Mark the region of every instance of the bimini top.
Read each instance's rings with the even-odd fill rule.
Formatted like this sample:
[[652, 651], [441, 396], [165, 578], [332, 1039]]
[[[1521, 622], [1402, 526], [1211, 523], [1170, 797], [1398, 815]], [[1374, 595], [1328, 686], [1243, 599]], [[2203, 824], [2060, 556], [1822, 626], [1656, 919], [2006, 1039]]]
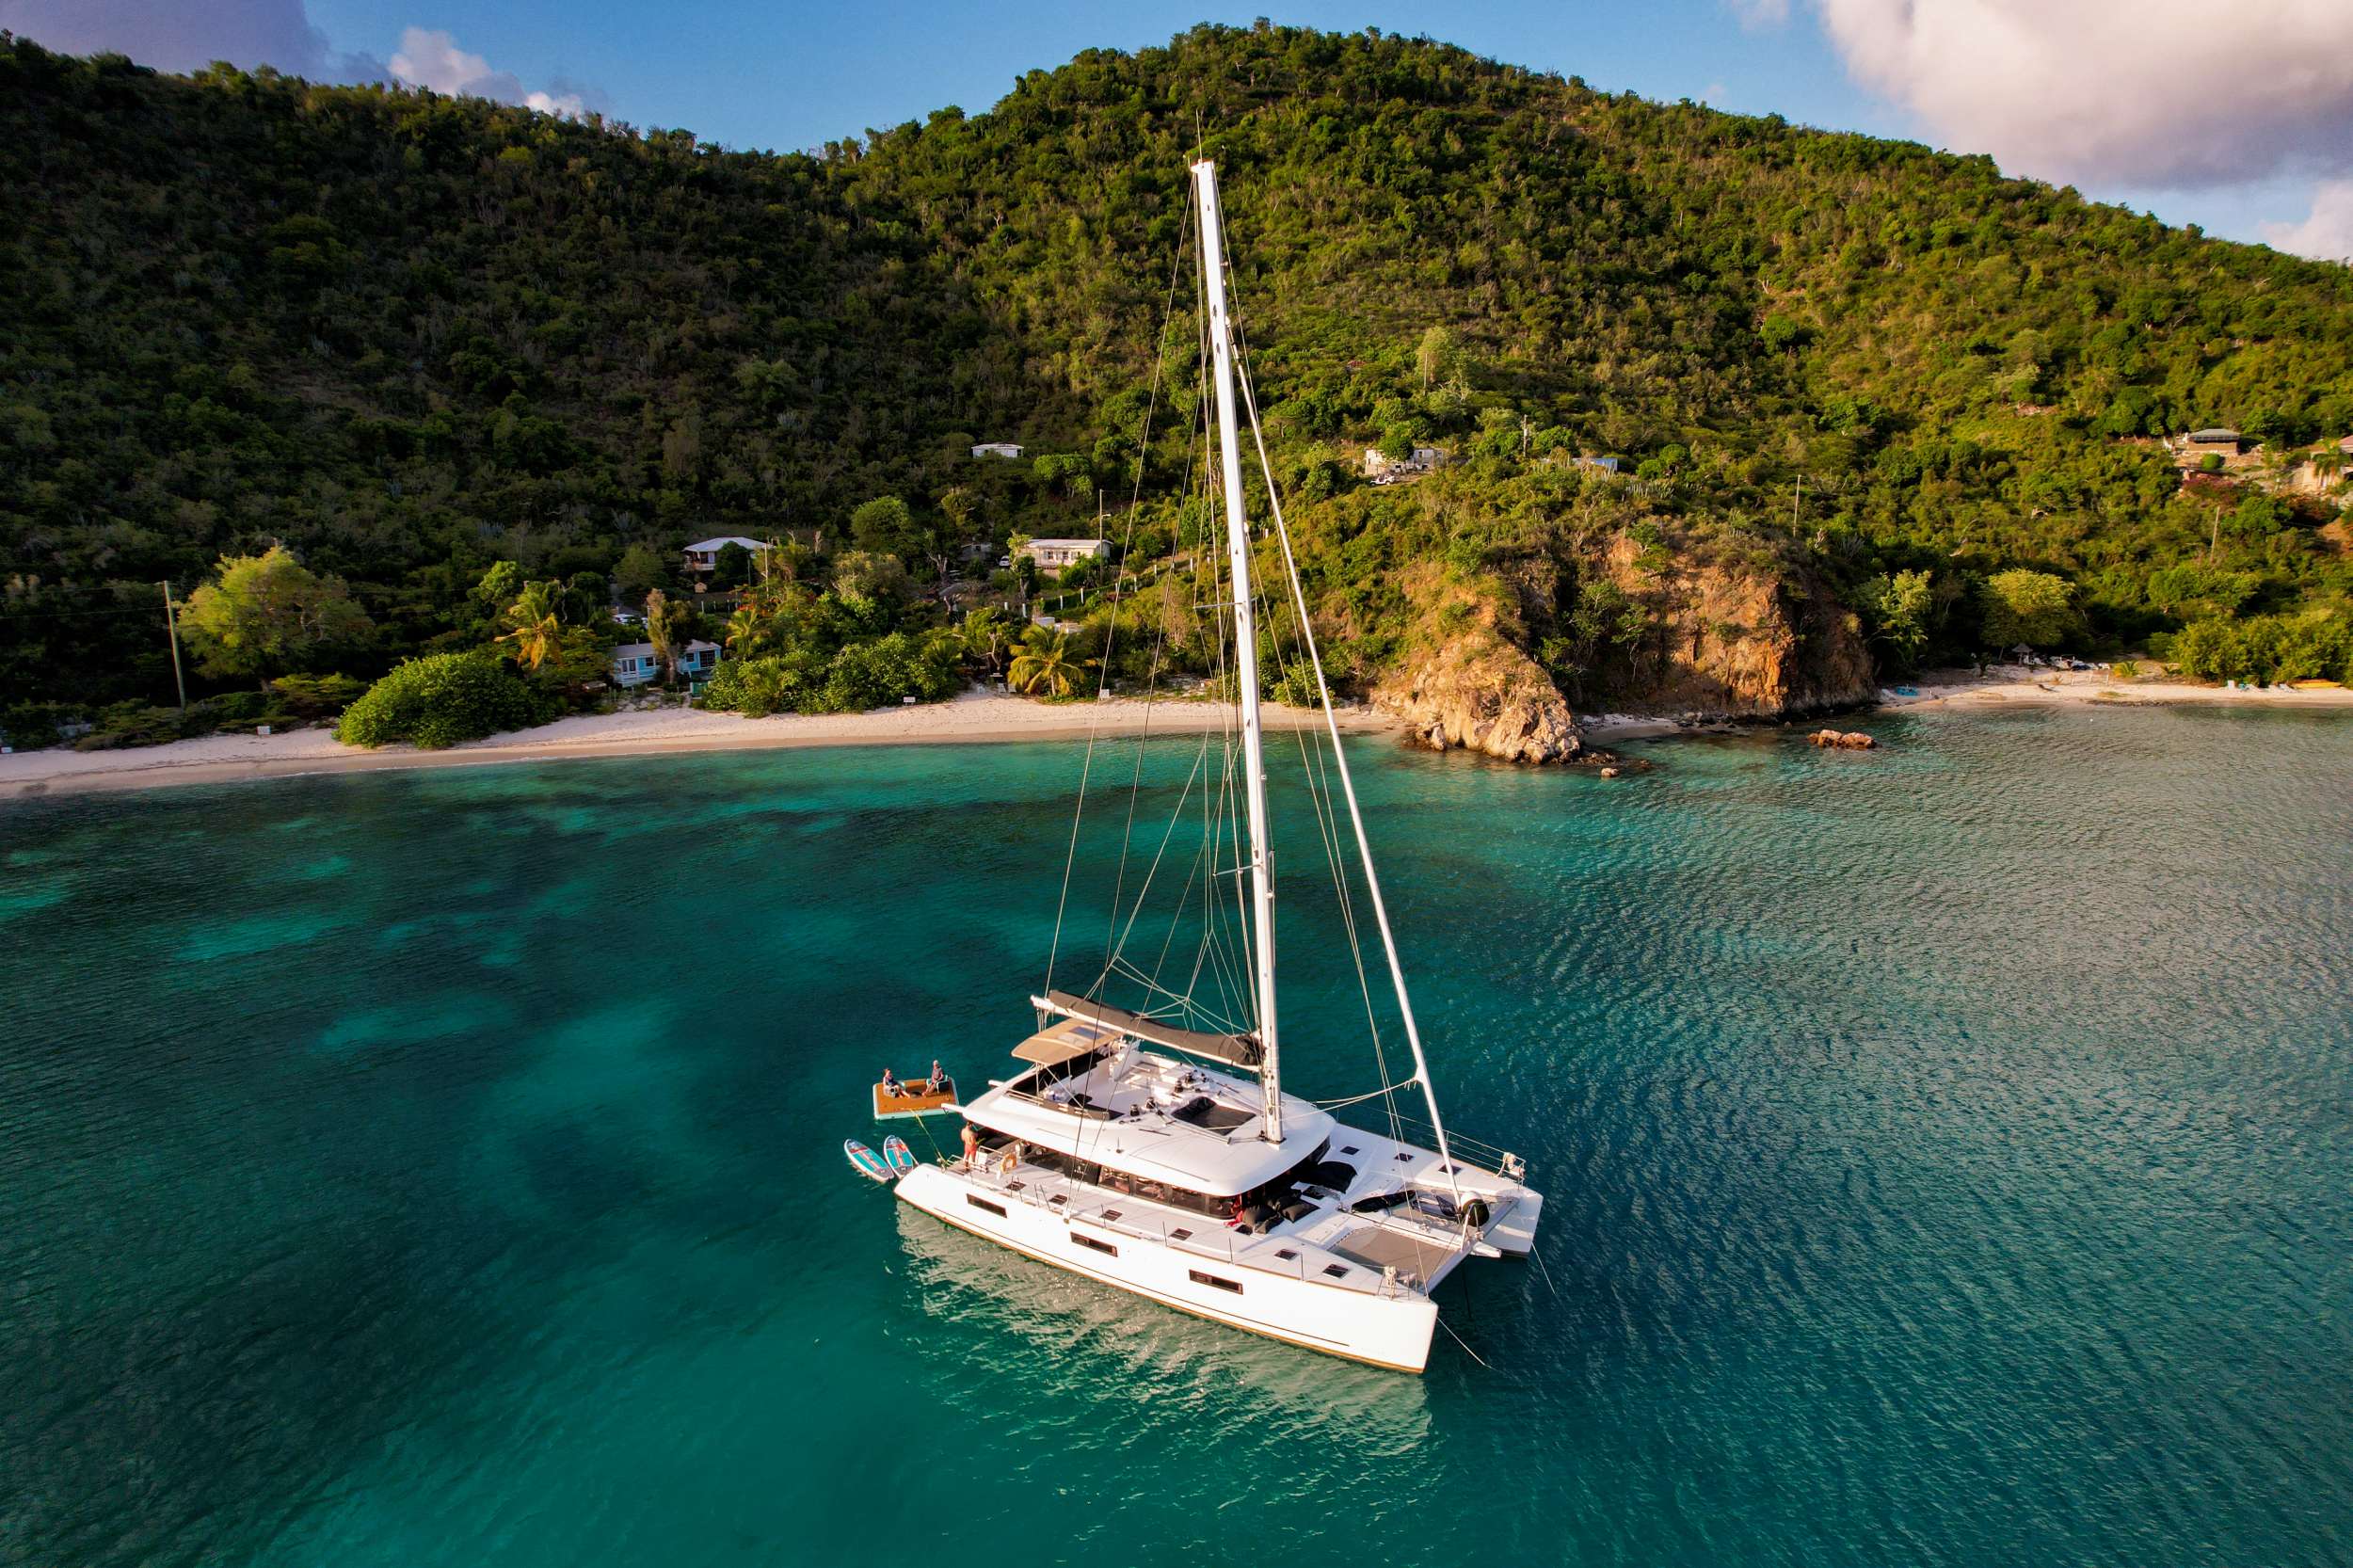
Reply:
[[[1061, 1015], [1066, 1019], [1095, 1026], [1102, 1032], [1101, 1044], [1121, 1034], [1254, 1071], [1263, 1059], [1257, 1036], [1185, 1029], [1067, 992], [1049, 989], [1043, 997], [1032, 996], [1032, 1004], [1046, 1012]], [[1046, 1059], [1026, 1054], [1031, 1048], [1063, 1032], [1062, 1025], [1033, 1036], [1014, 1053], [1024, 1060], [1042, 1061]], [[1053, 1061], [1068, 1060], [1093, 1046], [1071, 1050]]]
[[1119, 1039], [1119, 1030], [1076, 1018], [1064, 1018], [1023, 1041], [1012, 1053], [1017, 1060], [1052, 1067], [1091, 1054]]

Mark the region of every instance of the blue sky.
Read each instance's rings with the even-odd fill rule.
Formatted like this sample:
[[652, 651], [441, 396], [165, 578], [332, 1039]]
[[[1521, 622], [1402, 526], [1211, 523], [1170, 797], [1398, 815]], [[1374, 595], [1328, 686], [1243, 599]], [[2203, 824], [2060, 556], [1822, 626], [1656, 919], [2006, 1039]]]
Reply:
[[720, 0], [660, 7], [613, 0], [0, 0], [0, 25], [69, 50], [108, 47], [179, 70], [216, 55], [328, 78], [390, 73], [427, 86], [565, 108], [586, 105], [642, 126], [682, 126], [731, 147], [802, 148], [917, 117], [948, 104], [985, 110], [1028, 69], [1058, 65], [1084, 47], [1144, 48], [1204, 20], [1246, 24], [1260, 13], [1286, 24], [1429, 34], [1507, 62], [1582, 76], [1594, 86], [1993, 153], [2008, 171], [2045, 178], [2226, 235], [2341, 260], [2353, 252], [2353, 0], [1549, 0], [1407, 6], [1370, 0], [1223, 8], [1199, 1], [1090, 5], [1054, 0], [991, 6], [894, 0], [855, 6]]

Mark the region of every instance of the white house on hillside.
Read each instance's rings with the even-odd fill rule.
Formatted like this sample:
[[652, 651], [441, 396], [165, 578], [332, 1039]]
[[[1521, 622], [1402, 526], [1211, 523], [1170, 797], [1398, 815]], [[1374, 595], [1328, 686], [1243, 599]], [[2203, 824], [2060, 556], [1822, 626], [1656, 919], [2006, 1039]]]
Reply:
[[684, 551], [685, 563], [690, 571], [707, 573], [715, 569], [719, 552], [731, 543], [756, 557], [772, 548], [767, 542], [740, 536], [715, 537], [691, 544]]
[[[612, 651], [611, 666], [614, 684], [625, 688], [640, 686], [661, 678], [662, 664], [651, 642], [617, 645]], [[693, 640], [680, 651], [678, 671], [691, 680], [708, 677], [721, 659], [718, 645], [704, 640]]]
[[1024, 447], [1020, 444], [998, 441], [976, 444], [970, 448], [972, 457], [983, 458], [1019, 459], [1023, 455]]
[[1416, 446], [1407, 458], [1389, 459], [1375, 446], [1365, 451], [1365, 472], [1376, 483], [1392, 483], [1408, 476], [1429, 472], [1448, 462], [1448, 455], [1444, 450], [1428, 446]]
[[1111, 541], [1100, 538], [1039, 538], [1027, 541], [1021, 548], [1020, 553], [1034, 561], [1040, 568], [1059, 570], [1081, 560], [1107, 558], [1112, 551]]

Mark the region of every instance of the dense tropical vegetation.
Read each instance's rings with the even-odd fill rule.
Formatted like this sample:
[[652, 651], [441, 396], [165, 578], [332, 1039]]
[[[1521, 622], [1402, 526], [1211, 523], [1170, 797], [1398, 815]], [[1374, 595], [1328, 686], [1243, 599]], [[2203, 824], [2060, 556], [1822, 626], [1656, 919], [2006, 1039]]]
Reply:
[[[611, 607], [643, 605], [657, 648], [709, 634], [742, 666], [718, 695], [751, 710], [891, 701], [968, 675], [1139, 676], [1209, 667], [1210, 646], [1172, 559], [1196, 536], [1193, 326], [1170, 278], [1186, 233], [1185, 162], [1216, 156], [1240, 248], [1234, 281], [1317, 616], [1343, 675], [1366, 683], [1465, 605], [1490, 605], [1572, 696], [1635, 696], [1673, 658], [1651, 584], [1696, 562], [1819, 586], [1854, 614], [1881, 664], [1899, 669], [2018, 640], [2086, 648], [2280, 635], [2342, 663], [2349, 593], [2334, 440], [2353, 431], [2353, 274], [2177, 229], [1924, 148], [1606, 94], [1417, 40], [1202, 27], [1159, 51], [1086, 53], [977, 116], [952, 110], [805, 155], [723, 152], [683, 132], [561, 120], [502, 104], [217, 69], [183, 79], [0, 39], [0, 182], [17, 197], [0, 241], [0, 724], [76, 712], [152, 725], [174, 690], [160, 584], [181, 594], [197, 696], [267, 706], [270, 681], [383, 675], [404, 660], [480, 650], [540, 697], [578, 691], [612, 639]], [[1140, 494], [1121, 562], [1052, 583], [991, 572], [1019, 535], [1093, 534], [1098, 499]], [[2220, 423], [2265, 443], [2263, 459], [2189, 482], [2152, 437]], [[1032, 603], [1038, 590], [1076, 600], [1048, 646], [954, 624], [974, 601]], [[1358, 453], [1424, 442], [1462, 460], [1408, 487], [1367, 486]], [[698, 600], [679, 547], [735, 533], [785, 548], [723, 559]], [[975, 441], [1026, 442], [1020, 462], [974, 460]]]

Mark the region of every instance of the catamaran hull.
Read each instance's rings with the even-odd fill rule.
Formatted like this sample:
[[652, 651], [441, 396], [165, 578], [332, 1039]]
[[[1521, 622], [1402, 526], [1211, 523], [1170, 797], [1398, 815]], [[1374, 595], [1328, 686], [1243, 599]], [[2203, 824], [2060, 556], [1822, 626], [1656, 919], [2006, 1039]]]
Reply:
[[1042, 1207], [1004, 1201], [1004, 1194], [937, 1166], [920, 1166], [897, 1183], [898, 1197], [936, 1219], [1034, 1259], [1184, 1312], [1277, 1340], [1388, 1369], [1419, 1374], [1425, 1369], [1436, 1322], [1436, 1306], [1425, 1296], [1412, 1292], [1383, 1295], [1248, 1268], [1071, 1220]]

